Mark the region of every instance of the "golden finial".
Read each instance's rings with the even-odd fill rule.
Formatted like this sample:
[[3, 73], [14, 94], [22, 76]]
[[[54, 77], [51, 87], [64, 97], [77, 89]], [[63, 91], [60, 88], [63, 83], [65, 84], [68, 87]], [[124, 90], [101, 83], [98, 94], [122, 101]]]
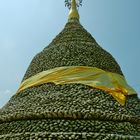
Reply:
[[71, 20], [69, 19], [74, 19], [74, 18], [79, 20], [79, 14], [77, 8], [76, 0], [71, 0], [71, 6], [68, 19]]
[[84, 0], [65, 0], [65, 6], [67, 6], [70, 10], [68, 19], [70, 20], [71, 19], [75, 19], [79, 20], [79, 14], [77, 8], [77, 7], [82, 6], [82, 1]]

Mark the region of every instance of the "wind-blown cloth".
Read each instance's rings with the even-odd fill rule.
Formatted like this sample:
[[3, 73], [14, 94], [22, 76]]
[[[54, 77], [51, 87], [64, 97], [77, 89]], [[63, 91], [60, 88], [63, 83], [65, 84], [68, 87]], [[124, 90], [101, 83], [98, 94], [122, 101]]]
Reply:
[[42, 84], [53, 82], [53, 83], [62, 85], [66, 84], [77, 83], [82, 84], [105, 91], [113, 96], [121, 105], [125, 105], [126, 100], [126, 96], [132, 95], [136, 94], [136, 92], [133, 88], [128, 85], [124, 77], [123, 76], [116, 73], [109, 72], [95, 67], [79, 66], [67, 66], [65, 67], [59, 67], [41, 72], [29, 78], [22, 82], [17, 92], [18, 95], [21, 91], [22, 91], [28, 88], [41, 85]]

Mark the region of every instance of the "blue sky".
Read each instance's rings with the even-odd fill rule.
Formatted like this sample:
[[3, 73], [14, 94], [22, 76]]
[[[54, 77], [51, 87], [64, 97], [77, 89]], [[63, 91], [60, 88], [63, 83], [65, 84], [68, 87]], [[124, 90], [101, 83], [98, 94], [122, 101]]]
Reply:
[[[1, 0], [0, 3], [0, 107], [2, 107], [16, 91], [24, 75], [26, 70], [34, 56], [50, 43], [53, 38], [62, 30], [64, 26], [67, 21], [68, 9], [64, 5], [64, 0]], [[90, 32], [99, 44], [105, 49], [112, 54], [120, 65], [125, 76], [129, 84], [138, 92], [140, 97], [140, 78], [139, 74], [140, 68], [140, 25], [140, 0], [83, 0], [83, 6], [79, 9], [80, 17], [80, 21], [83, 26]]]

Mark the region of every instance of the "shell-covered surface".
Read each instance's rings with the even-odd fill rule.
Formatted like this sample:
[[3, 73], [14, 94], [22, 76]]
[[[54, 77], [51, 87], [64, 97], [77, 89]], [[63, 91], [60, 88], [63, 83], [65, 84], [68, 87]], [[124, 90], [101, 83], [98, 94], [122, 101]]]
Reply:
[[47, 47], [41, 52], [36, 55], [32, 61], [24, 77], [24, 80], [42, 71], [50, 69], [57, 67], [66, 66], [88, 66], [95, 67], [108, 71], [120, 74], [122, 75], [122, 72], [119, 66], [115, 60], [112, 56], [112, 55], [107, 52], [97, 44], [97, 43], [90, 33], [87, 32], [78, 21], [73, 21], [75, 22], [68, 22], [65, 27], [60, 34], [58, 34], [54, 40], [50, 43], [48, 47]]
[[[5, 106], [0, 111], [0, 139], [27, 140], [65, 140], [63, 139], [70, 140], [115, 140], [140, 140], [140, 99], [135, 95], [127, 97], [126, 105], [122, 106], [109, 94], [101, 90], [96, 89], [80, 84], [74, 84], [56, 85], [52, 83], [50, 83], [26, 89], [17, 95], [15, 94]], [[52, 43], [41, 52], [34, 57], [23, 79], [24, 80], [42, 71], [63, 66], [90, 66], [99, 68], [108, 71], [123, 75], [119, 66], [113, 57], [99, 46], [91, 35], [82, 27], [78, 21], [74, 20], [68, 22], [63, 30], [52, 42]]]

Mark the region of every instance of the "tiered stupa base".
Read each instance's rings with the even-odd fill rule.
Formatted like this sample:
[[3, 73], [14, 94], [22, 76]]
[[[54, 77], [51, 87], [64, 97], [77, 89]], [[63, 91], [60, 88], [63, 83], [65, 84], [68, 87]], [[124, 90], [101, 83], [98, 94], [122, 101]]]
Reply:
[[[28, 89], [18, 95], [13, 96], [6, 106], [1, 109], [0, 128], [0, 139], [12, 140], [39, 140], [43, 139], [50, 140], [80, 140], [84, 139], [91, 140], [140, 140], [140, 120], [139, 113], [138, 109], [140, 108], [139, 104], [140, 100], [135, 96], [130, 96], [127, 100], [126, 106], [124, 107], [122, 106], [109, 94], [99, 90], [90, 88], [90, 87], [78, 84], [62, 85], [55, 85], [50, 83]], [[32, 104], [35, 102], [37, 104]]]

